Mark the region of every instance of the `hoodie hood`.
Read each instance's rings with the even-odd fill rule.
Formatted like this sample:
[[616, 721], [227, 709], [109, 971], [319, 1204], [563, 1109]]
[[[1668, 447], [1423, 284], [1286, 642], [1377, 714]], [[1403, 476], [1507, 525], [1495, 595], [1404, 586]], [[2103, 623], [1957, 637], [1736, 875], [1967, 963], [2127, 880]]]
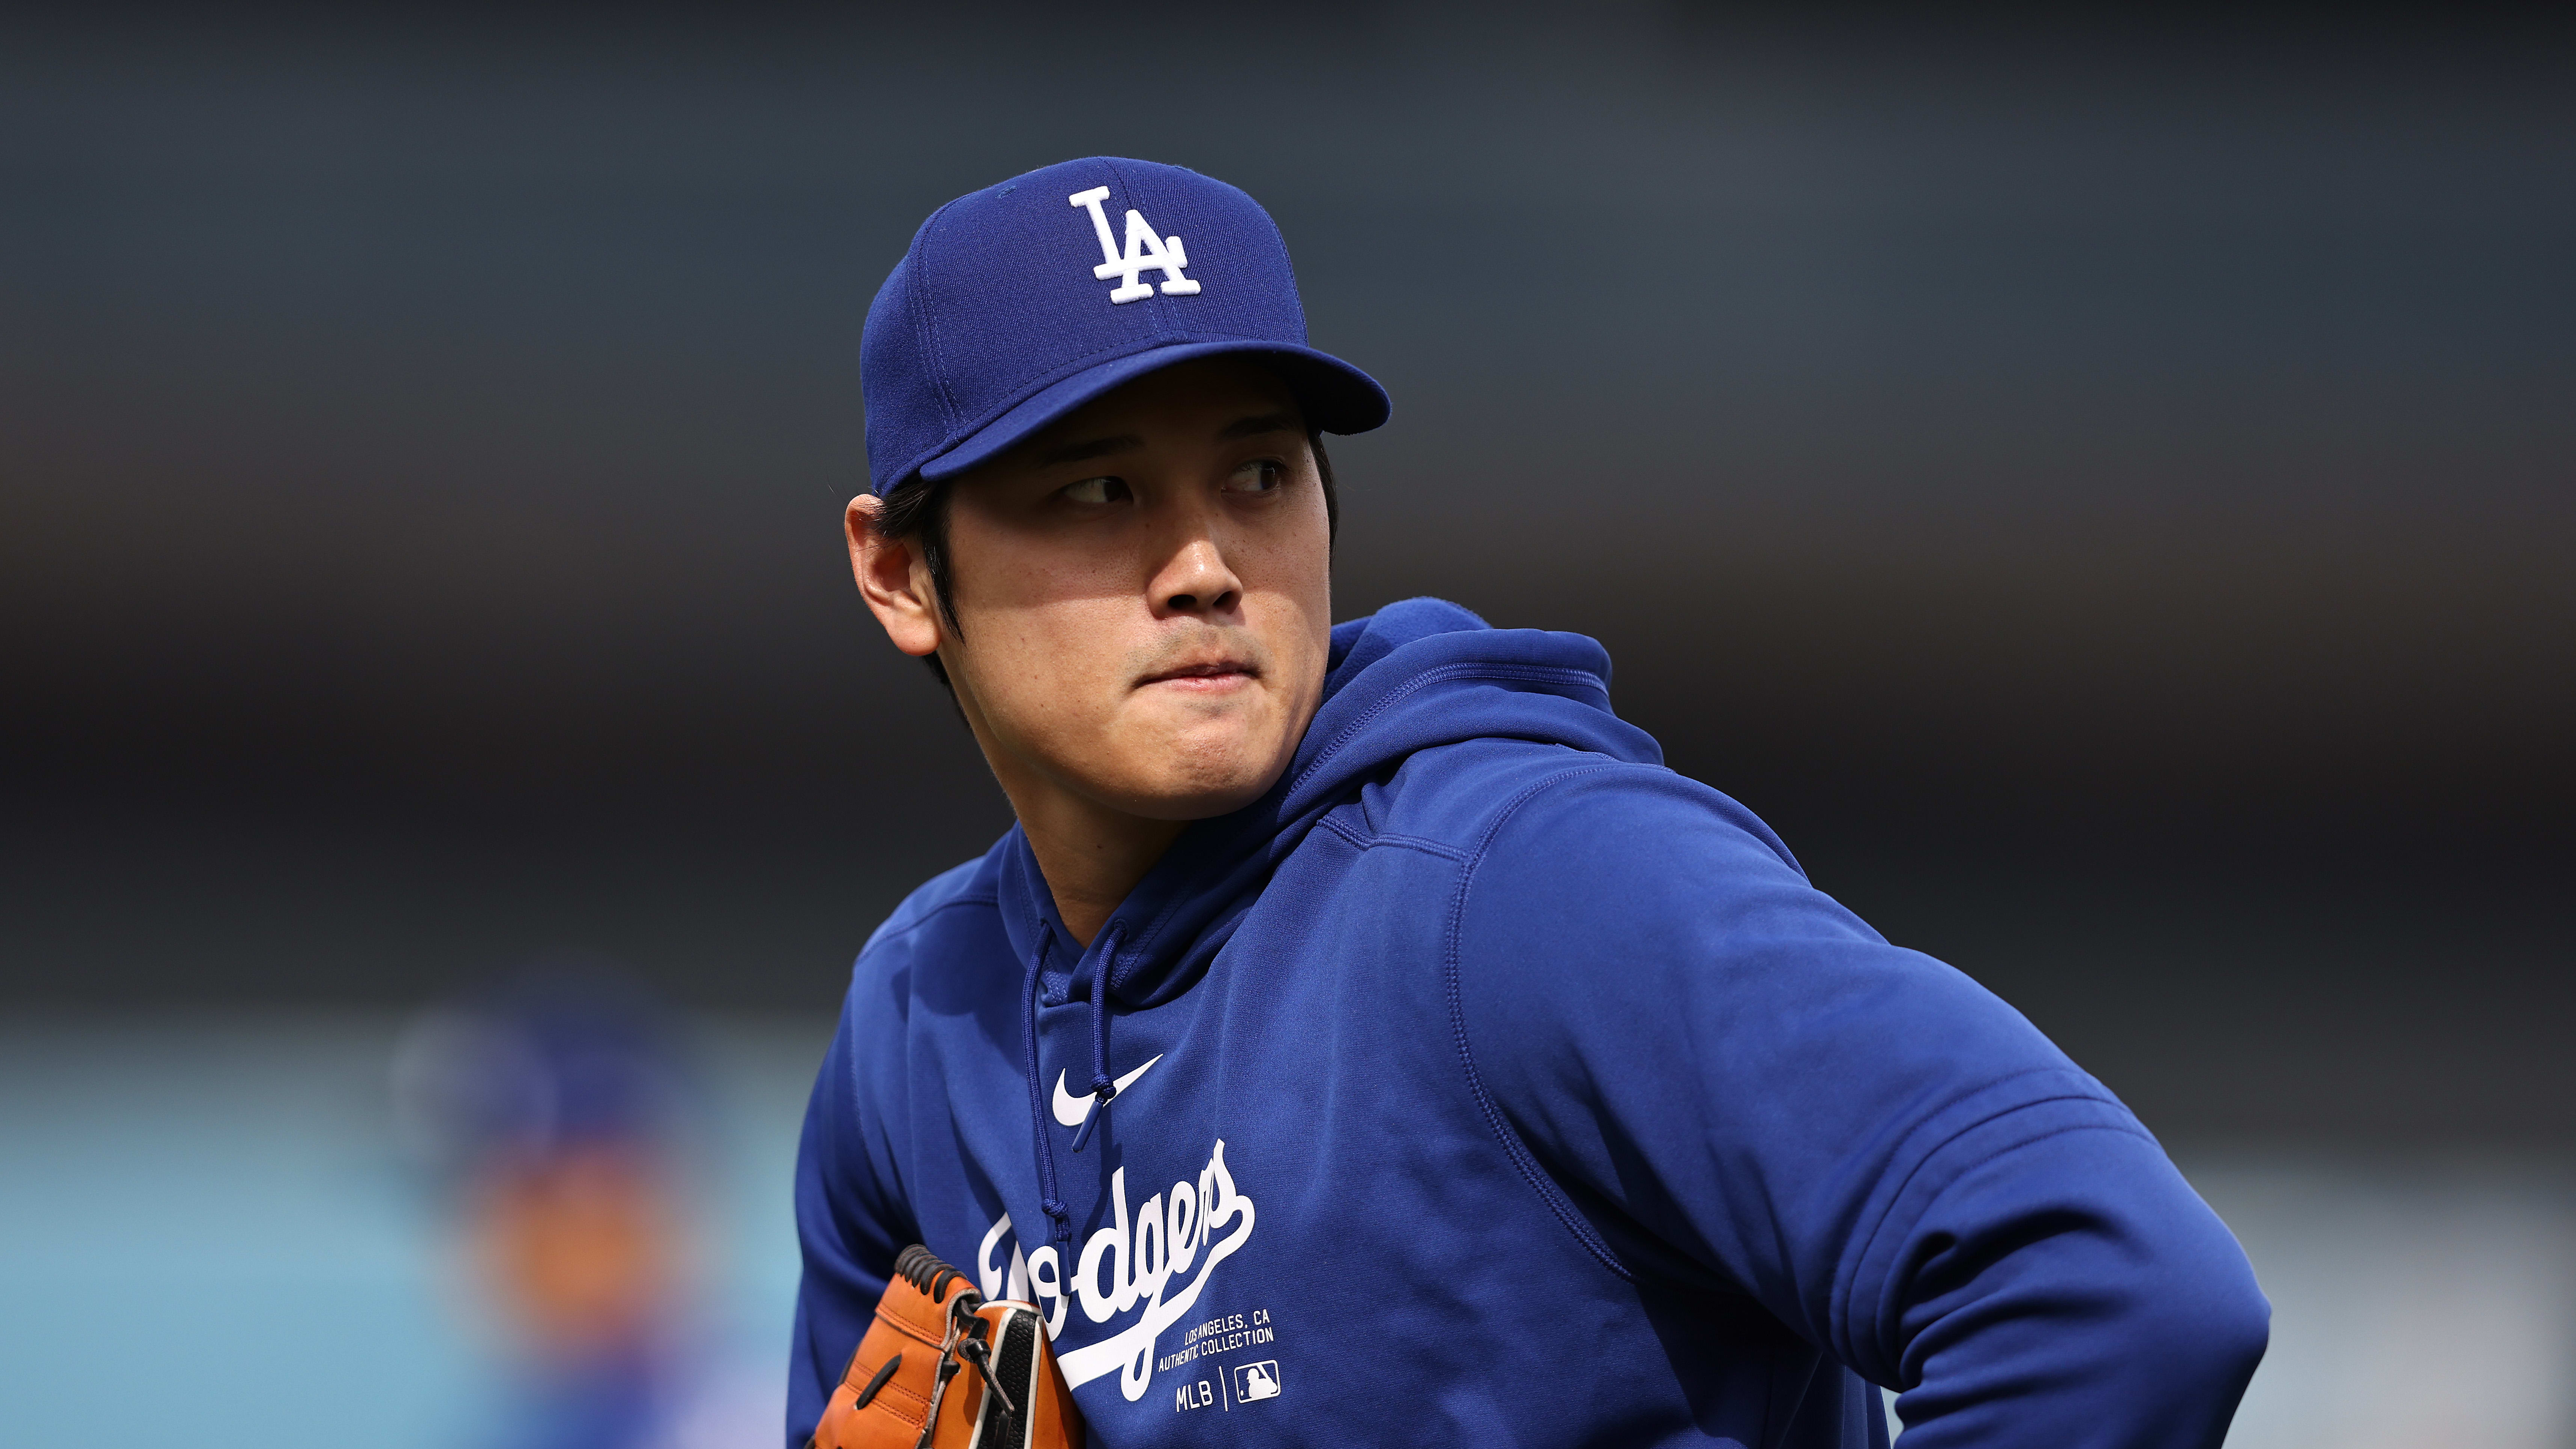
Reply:
[[1084, 950], [1064, 927], [1024, 834], [1016, 824], [1001, 842], [998, 905], [1007, 939], [1027, 973], [1022, 997], [1023, 1049], [1041, 1202], [1061, 1262], [1072, 1262], [1071, 1211], [1062, 1198], [1040, 1058], [1040, 1011], [1075, 1001], [1088, 1006], [1093, 1109], [1082, 1119], [1070, 1149], [1080, 1154], [1116, 1098], [1108, 1039], [1116, 1012], [1165, 1004], [1200, 980], [1284, 858], [1324, 814], [1369, 781], [1389, 775], [1416, 751], [1474, 739], [1511, 738], [1568, 746], [1634, 762], [1661, 763], [1652, 737], [1617, 719], [1608, 702], [1609, 659], [1597, 642], [1577, 634], [1493, 629], [1463, 607], [1417, 598], [1334, 628], [1323, 699], [1285, 775], [1254, 805], [1189, 826]]
[[1106, 1000], [1123, 1009], [1167, 1002], [1197, 981], [1257, 898], [1275, 866], [1326, 812], [1418, 751], [1474, 739], [1507, 738], [1567, 746], [1628, 762], [1661, 764], [1661, 750], [1650, 736], [1614, 715], [1608, 695], [1611, 661], [1600, 643], [1576, 633], [1493, 628], [1467, 609], [1438, 599], [1417, 597], [1334, 627], [1321, 706], [1283, 777], [1263, 798], [1235, 813], [1193, 823], [1123, 902], [1085, 952], [1063, 926], [1028, 843], [1016, 824], [1001, 842], [1000, 908], [1013, 952], [1023, 963], [1047, 955], [1040, 991], [1047, 1004], [1091, 998], [1097, 978], [1106, 976]]

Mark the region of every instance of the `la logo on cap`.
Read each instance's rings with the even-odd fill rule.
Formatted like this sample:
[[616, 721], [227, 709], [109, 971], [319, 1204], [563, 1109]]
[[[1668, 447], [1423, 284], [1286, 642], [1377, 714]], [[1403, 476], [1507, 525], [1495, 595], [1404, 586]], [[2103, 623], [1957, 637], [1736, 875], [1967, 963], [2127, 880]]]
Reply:
[[1140, 279], [1143, 272], [1159, 270], [1165, 274], [1159, 289], [1166, 295], [1192, 295], [1201, 291], [1199, 283], [1182, 275], [1189, 263], [1180, 236], [1159, 236], [1136, 209], [1126, 211], [1125, 250], [1121, 253], [1101, 204], [1110, 196], [1110, 187], [1101, 186], [1069, 196], [1069, 205], [1088, 209], [1105, 261], [1093, 270], [1098, 280], [1121, 279], [1121, 284], [1108, 295], [1114, 305], [1151, 296], [1155, 287]]

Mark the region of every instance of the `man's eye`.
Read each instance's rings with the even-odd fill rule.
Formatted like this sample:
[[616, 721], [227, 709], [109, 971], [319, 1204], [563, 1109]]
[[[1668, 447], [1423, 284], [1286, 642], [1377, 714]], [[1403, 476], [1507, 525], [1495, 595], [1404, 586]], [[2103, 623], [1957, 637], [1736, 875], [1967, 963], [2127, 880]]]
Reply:
[[1265, 493], [1281, 486], [1285, 480], [1284, 466], [1277, 459], [1256, 459], [1242, 464], [1230, 475], [1226, 485], [1228, 492]]
[[1061, 490], [1062, 496], [1075, 503], [1100, 504], [1123, 500], [1129, 496], [1129, 490], [1123, 480], [1112, 477], [1096, 477], [1075, 482]]

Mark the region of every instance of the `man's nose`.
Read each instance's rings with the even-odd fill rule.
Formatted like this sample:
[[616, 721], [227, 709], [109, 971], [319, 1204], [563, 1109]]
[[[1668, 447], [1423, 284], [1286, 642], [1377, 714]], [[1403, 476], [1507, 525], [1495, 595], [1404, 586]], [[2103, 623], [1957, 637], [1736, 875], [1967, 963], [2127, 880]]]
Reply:
[[1203, 617], [1231, 613], [1241, 604], [1242, 583], [1229, 566], [1219, 545], [1207, 532], [1194, 530], [1168, 559], [1153, 580], [1150, 596], [1159, 615], [1189, 614]]

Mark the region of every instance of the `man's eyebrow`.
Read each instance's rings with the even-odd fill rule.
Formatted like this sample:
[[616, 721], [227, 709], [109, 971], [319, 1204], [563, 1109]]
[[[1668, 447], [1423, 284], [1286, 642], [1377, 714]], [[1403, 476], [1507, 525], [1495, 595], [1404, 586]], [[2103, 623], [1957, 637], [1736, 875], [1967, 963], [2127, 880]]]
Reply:
[[1239, 419], [1222, 430], [1217, 436], [1219, 441], [1232, 440], [1285, 431], [1294, 432], [1303, 430], [1302, 420], [1293, 412], [1282, 410]]
[[1043, 468], [1106, 456], [1143, 447], [1143, 438], [1133, 434], [1120, 434], [1071, 442], [1036, 455], [1029, 463], [1032, 468]]

